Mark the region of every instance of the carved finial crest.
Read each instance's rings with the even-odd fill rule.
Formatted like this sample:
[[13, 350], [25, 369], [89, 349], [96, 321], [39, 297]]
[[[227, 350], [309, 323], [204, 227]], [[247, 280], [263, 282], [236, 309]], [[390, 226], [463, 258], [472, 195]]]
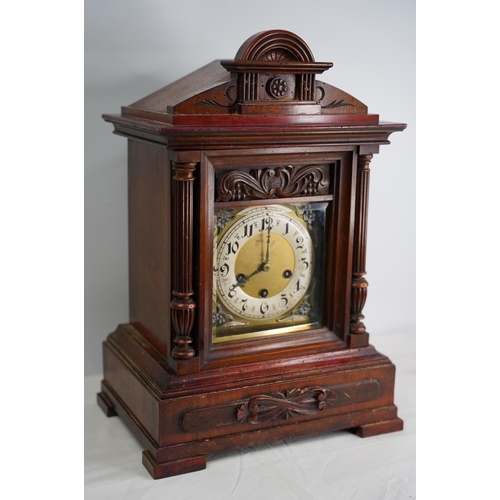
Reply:
[[237, 52], [234, 61], [221, 61], [222, 65], [230, 72], [238, 75], [237, 98], [238, 111], [242, 114], [262, 113], [262, 106], [266, 107], [266, 113], [271, 114], [320, 114], [321, 110], [316, 100], [316, 92], [315, 75], [322, 73], [334, 64], [327, 62], [321, 63], [315, 62], [314, 57], [310, 49], [302, 39], [293, 33], [283, 30], [272, 30], [258, 33], [246, 40]]

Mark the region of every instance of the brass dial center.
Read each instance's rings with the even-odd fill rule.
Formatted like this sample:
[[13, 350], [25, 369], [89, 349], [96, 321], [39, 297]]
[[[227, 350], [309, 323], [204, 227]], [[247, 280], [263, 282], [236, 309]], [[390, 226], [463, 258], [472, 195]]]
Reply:
[[236, 276], [243, 275], [247, 277], [254, 273], [262, 265], [262, 272], [258, 273], [251, 277], [242, 287], [245, 293], [255, 298], [262, 298], [261, 291], [266, 289], [267, 293], [266, 296], [271, 297], [281, 292], [290, 281], [290, 277], [285, 277], [284, 270], [290, 270], [293, 272], [295, 265], [295, 259], [293, 249], [285, 238], [276, 234], [271, 234], [269, 246], [269, 262], [265, 264], [267, 245], [267, 234], [262, 233], [254, 236], [247, 241], [241, 248], [236, 258], [235, 265], [235, 272]]

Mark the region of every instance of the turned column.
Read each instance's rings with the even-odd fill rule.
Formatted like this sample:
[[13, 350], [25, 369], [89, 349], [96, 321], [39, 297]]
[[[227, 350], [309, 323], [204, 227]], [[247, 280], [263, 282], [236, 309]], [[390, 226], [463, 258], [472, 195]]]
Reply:
[[352, 283], [351, 294], [350, 321], [350, 332], [349, 343], [350, 347], [359, 347], [368, 345], [368, 341], [369, 335], [362, 320], [365, 318], [362, 313], [367, 297], [367, 293], [368, 283], [364, 277], [366, 273], [366, 253], [367, 223], [369, 188], [370, 162], [373, 157], [372, 153], [358, 156], [357, 173], [355, 219], [353, 254]]
[[[192, 272], [193, 264], [192, 260], [193, 234], [193, 194], [194, 174], [196, 167], [196, 163], [180, 163], [172, 162], [173, 175], [172, 192], [172, 289], [173, 300], [170, 305], [174, 332], [173, 347], [170, 354], [176, 360], [189, 360], [195, 356], [195, 351], [191, 345], [193, 340], [190, 335], [194, 324], [196, 303], [193, 298], [192, 279]], [[178, 363], [174, 363], [176, 369]]]

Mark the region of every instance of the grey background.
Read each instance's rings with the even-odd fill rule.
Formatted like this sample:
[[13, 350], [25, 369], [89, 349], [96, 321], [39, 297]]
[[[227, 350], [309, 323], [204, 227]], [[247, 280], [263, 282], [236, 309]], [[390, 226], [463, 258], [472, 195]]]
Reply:
[[383, 146], [372, 162], [367, 266], [369, 286], [368, 300], [364, 310], [367, 328], [375, 345], [377, 332], [395, 335], [415, 327], [415, 0], [321, 0], [309, 2], [295, 0], [279, 3], [267, 1], [211, 0], [158, 1], [85, 0], [85, 375], [102, 373], [101, 344], [109, 332], [128, 319], [128, 285], [126, 140], [112, 134], [112, 126], [101, 119], [101, 113], [120, 113], [120, 106], [132, 103], [215, 59], [233, 58], [240, 45], [255, 32], [271, 29], [285, 29], [296, 33], [309, 45], [317, 61], [333, 61], [334, 67], [318, 78], [346, 91], [367, 104], [370, 112], [380, 114], [382, 120], [408, 123], [407, 131], [391, 135], [391, 146]]

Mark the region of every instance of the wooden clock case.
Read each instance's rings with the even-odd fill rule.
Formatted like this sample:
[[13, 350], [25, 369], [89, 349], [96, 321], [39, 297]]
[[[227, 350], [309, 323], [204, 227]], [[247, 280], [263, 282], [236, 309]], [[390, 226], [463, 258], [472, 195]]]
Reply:
[[[369, 114], [366, 106], [350, 95], [315, 78], [333, 64], [316, 62], [308, 46], [298, 36], [283, 30], [258, 33], [244, 43], [232, 61], [216, 61], [122, 110], [121, 115], [103, 115], [105, 120], [114, 123], [115, 133], [128, 138], [130, 322], [121, 325], [104, 341], [104, 378], [97, 402], [108, 416], [119, 415], [144, 446], [143, 464], [155, 479], [206, 468], [206, 456], [220, 451], [299, 436], [350, 428], [363, 437], [400, 430], [404, 427], [393, 401], [395, 366], [369, 344], [362, 313], [369, 285], [364, 277], [370, 160], [393, 132], [404, 130], [405, 124], [379, 122], [379, 115]], [[321, 200], [328, 202], [323, 323], [320, 327], [310, 330], [216, 344], [212, 342], [212, 303], [214, 207]]]

